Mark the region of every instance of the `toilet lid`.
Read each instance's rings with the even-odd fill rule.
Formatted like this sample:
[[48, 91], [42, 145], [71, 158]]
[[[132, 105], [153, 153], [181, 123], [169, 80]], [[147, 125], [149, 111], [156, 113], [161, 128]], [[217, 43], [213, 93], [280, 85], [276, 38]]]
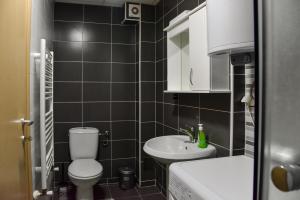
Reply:
[[68, 168], [68, 172], [73, 176], [81, 178], [94, 177], [102, 173], [103, 169], [102, 165], [98, 162], [92, 159], [78, 159], [76, 160], [75, 160], [70, 164]]

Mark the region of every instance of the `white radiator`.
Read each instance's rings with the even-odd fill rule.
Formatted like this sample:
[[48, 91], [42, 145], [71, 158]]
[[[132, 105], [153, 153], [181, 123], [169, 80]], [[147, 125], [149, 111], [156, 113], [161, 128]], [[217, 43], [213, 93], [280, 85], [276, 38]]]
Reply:
[[40, 135], [41, 157], [41, 180], [42, 190], [46, 190], [50, 188], [47, 187], [47, 181], [54, 164], [54, 144], [53, 111], [53, 52], [49, 51], [46, 46], [46, 40], [41, 38], [40, 69]]

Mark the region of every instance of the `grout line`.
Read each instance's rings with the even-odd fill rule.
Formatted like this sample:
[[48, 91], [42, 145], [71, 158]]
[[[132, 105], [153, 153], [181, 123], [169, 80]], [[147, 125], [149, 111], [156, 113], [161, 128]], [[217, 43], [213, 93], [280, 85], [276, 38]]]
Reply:
[[[112, 72], [113, 74], [112, 65], [113, 65], [112, 62], [112, 55], [113, 53], [112, 48], [112, 44], [109, 45], [111, 45], [110, 48], [111, 52], [109, 53], [111, 53], [110, 62], [111, 62], [110, 67], [110, 83], [111, 81], [110, 86], [110, 101], [112, 100]], [[111, 44], [113, 39], [112, 30], [112, 24], [113, 12], [112, 8], [110, 8], [111, 10], [111, 17], [110, 15], [111, 19], [110, 25], [111, 33]], [[112, 121], [112, 102], [110, 102], [110, 117], [110, 121]], [[110, 137], [113, 138], [112, 123], [110, 123], [110, 133], [111, 131]], [[112, 159], [113, 158], [112, 154], [113, 150], [113, 145], [111, 141], [111, 151], [110, 149], [111, 156], [110, 154], [111, 158]], [[110, 177], [112, 177], [112, 170], [113, 172], [112, 168], [113, 164], [112, 165], [112, 160], [111, 159], [111, 171]]]
[[[84, 61], [83, 52], [83, 44], [82, 42], [81, 49], [81, 66], [82, 70], [81, 85], [82, 89], [81, 87], [81, 110], [82, 114], [81, 119], [81, 125], [83, 128], [84, 120], [84, 107], [83, 103], [84, 99], [84, 86], [83, 82], [84, 76], [84, 70], [83, 59]], [[84, 18], [85, 6], [82, 6], [83, 20], [84, 22]], [[83, 41], [83, 32], [81, 32], [81, 37]]]
[[61, 62], [67, 63], [72, 62], [70, 63], [76, 62], [80, 62], [78, 63], [84, 62], [82, 63], [97, 64], [116, 64], [129, 65], [133, 65], [137, 63], [133, 62], [107, 62], [91, 61], [84, 61], [86, 60], [80, 61], [64, 60], [57, 60], [53, 62], [56, 63], [63, 63]]
[[[114, 45], [118, 45], [133, 46], [136, 44], [132, 43], [125, 43], [113, 42], [109, 43], [111, 42], [95, 41], [84, 41], [82, 38], [82, 41], [76, 41], [60, 40], [53, 40], [53, 42], [58, 43], [83, 43], [83, 41], [86, 45], [87, 43], [90, 44], [99, 44]], [[150, 43], [149, 41], [148, 43]]]

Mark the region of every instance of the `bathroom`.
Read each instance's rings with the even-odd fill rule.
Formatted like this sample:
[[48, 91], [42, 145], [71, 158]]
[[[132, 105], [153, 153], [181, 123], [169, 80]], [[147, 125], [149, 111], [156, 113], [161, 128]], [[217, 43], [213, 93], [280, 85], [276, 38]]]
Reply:
[[[67, 0], [4, 0], [1, 4], [1, 42], [6, 50], [1, 50], [1, 65], [4, 71], [0, 79], [4, 95], [1, 99], [1, 161], [0, 199], [65, 199], [90, 200], [94, 199], [193, 200], [209, 199], [228, 200], [250, 199], [293, 200], [299, 197], [299, 142], [298, 129], [299, 107], [296, 81], [298, 80], [296, 58], [300, 56], [296, 49], [300, 44], [296, 39], [300, 32], [300, 3], [291, 1], [285, 4], [271, 0]], [[284, 65], [288, 70], [280, 70]]]

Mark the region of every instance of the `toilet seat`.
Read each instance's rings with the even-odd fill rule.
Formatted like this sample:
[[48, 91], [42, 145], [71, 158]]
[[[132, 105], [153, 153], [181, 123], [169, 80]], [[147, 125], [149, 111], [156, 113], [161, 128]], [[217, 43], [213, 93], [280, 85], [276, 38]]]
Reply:
[[68, 172], [69, 176], [80, 179], [89, 179], [101, 176], [103, 171], [103, 168], [101, 164], [95, 160], [93, 159], [79, 159], [75, 160], [70, 164], [68, 168]]

